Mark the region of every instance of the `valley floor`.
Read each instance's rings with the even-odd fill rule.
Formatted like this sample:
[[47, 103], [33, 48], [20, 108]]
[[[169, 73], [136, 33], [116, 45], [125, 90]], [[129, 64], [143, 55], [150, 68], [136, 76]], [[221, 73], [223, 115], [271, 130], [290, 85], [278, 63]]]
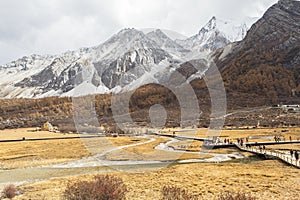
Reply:
[[[124, 137], [108, 137], [36, 141], [28, 141], [1, 143], [0, 156], [0, 188], [10, 183], [16, 184], [22, 194], [13, 199], [60, 199], [63, 192], [68, 182], [80, 179], [91, 179], [94, 174], [112, 174], [123, 179], [129, 190], [126, 199], [160, 199], [161, 188], [166, 185], [178, 186], [196, 194], [202, 195], [203, 199], [214, 199], [220, 192], [229, 191], [239, 191], [251, 193], [261, 199], [299, 199], [298, 192], [300, 181], [300, 170], [286, 165], [278, 161], [268, 160], [262, 160], [249, 153], [243, 153], [233, 148], [208, 151], [201, 150], [202, 142], [194, 141], [173, 139], [168, 137], [150, 136], [128, 136]], [[239, 137], [248, 138], [253, 141], [272, 141], [275, 135], [282, 138], [290, 136], [296, 138], [300, 136], [300, 128], [278, 129], [228, 130], [222, 131], [221, 135], [233, 140]], [[34, 129], [0, 130], [0, 140], [23, 138], [49, 138], [70, 137], [75, 135], [44, 132], [33, 132]], [[206, 137], [206, 129], [192, 130], [168, 129], [159, 131], [172, 135], [175, 130], [175, 135]], [[285, 150], [296, 149], [300, 150], [300, 144], [291, 145], [274, 145], [266, 148]]]
[[[277, 161], [270, 161], [255, 161], [247, 163], [206, 163], [178, 165], [165, 168], [156, 171], [133, 172], [112, 172], [108, 173], [122, 178], [129, 189], [129, 193], [127, 195], [127, 199], [145, 199], [154, 200], [162, 198], [160, 192], [161, 188], [166, 185], [173, 186], [177, 186], [188, 190], [190, 193], [201, 194], [204, 199], [215, 199], [218, 194], [225, 191], [240, 191], [252, 194], [260, 199], [296, 199], [300, 199], [299, 195], [300, 173], [299, 169], [289, 167]], [[79, 179], [84, 180], [92, 179], [92, 175], [53, 179], [49, 181], [25, 185], [21, 186], [21, 190], [25, 193], [15, 199], [61, 199], [61, 195], [69, 181], [74, 181]]]

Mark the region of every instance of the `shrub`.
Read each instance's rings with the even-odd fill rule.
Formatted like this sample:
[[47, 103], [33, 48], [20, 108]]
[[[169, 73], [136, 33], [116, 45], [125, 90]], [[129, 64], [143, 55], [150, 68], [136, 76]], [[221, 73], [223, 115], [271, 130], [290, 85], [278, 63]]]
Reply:
[[161, 194], [162, 192], [162, 200], [195, 200], [200, 199], [200, 196], [198, 195], [189, 194], [187, 190], [176, 187], [170, 186], [164, 186], [162, 189]]
[[125, 198], [125, 195], [127, 191], [127, 186], [123, 183], [122, 179], [112, 176], [107, 175], [103, 176], [102, 175], [100, 176], [95, 176], [93, 181], [78, 181], [74, 183], [69, 183], [65, 191], [64, 192], [63, 197], [68, 200], [88, 200], [92, 199], [103, 200], [120, 200]]
[[16, 191], [17, 193], [16, 187], [14, 185], [10, 184], [10, 185], [5, 186], [2, 191], [2, 196], [3, 198], [7, 198], [11, 199], [16, 196]]
[[218, 200], [256, 200], [258, 199], [250, 194], [248, 194], [241, 192], [233, 193], [235, 192], [228, 192], [220, 194]]

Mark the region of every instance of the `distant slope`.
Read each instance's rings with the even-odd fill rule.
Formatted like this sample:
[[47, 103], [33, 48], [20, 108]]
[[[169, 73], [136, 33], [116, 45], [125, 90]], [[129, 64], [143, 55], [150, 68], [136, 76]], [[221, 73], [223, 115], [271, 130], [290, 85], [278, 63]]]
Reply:
[[38, 55], [26, 56], [17, 60], [0, 67], [0, 76], [3, 77], [0, 81], [0, 98], [39, 98], [55, 96], [78, 96], [90, 94], [101, 94], [126, 92], [137, 88], [148, 83], [157, 83], [161, 79], [166, 80], [170, 75], [180, 64], [193, 59], [205, 58], [211, 52], [243, 37], [246, 31], [245, 24], [236, 26], [229, 21], [212, 18], [208, 24], [200, 30], [200, 32], [193, 37], [187, 39], [183, 36], [172, 31], [156, 29], [144, 31], [140, 31], [135, 29], [123, 29], [114, 35], [102, 44], [93, 47], [80, 49], [76, 51], [70, 51], [57, 55], [50, 55], [42, 56]]
[[263, 101], [260, 103], [277, 103], [281, 101], [299, 101], [300, 93], [300, 1], [281, 0], [269, 9], [260, 20], [251, 27], [243, 41], [229, 45], [219, 50], [215, 53], [216, 63], [220, 69], [227, 88], [228, 95], [236, 99], [236, 102], [242, 102], [243, 97], [246, 98], [251, 96], [255, 101]]

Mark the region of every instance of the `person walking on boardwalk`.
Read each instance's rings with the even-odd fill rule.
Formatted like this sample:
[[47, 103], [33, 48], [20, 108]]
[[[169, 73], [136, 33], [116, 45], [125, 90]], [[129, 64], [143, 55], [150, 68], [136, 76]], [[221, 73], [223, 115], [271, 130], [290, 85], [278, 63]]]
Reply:
[[290, 135], [289, 137], [290, 141], [292, 141], [292, 137]]
[[298, 162], [299, 156], [299, 155], [298, 151], [296, 151], [294, 152], [295, 158]]
[[300, 165], [299, 155], [300, 157], [300, 152], [298, 150], [297, 152], [296, 165], [297, 165], [298, 161]]
[[290, 154], [293, 159], [293, 154], [294, 154], [292, 149], [291, 148], [290, 153]]

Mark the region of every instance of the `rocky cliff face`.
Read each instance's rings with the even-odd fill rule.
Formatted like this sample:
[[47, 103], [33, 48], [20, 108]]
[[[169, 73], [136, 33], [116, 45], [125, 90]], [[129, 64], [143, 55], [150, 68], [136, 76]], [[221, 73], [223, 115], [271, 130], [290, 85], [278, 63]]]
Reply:
[[282, 0], [269, 9], [260, 20], [251, 27], [243, 41], [228, 46], [217, 51], [215, 55], [217, 64], [221, 70], [229, 93], [250, 94], [257, 95], [264, 99], [274, 102], [284, 101], [288, 98], [300, 96], [300, 35], [300, 1]]
[[284, 51], [288, 50], [292, 48], [299, 42], [300, 28], [299, 13], [300, 15], [299, 5], [300, 3], [296, 1], [286, 0], [280, 0], [279, 3], [271, 7], [259, 21], [253, 25], [244, 41], [242, 42], [243, 48], [247, 49], [253, 48], [253, 44], [255, 45], [254, 47], [259, 47], [276, 51]]

